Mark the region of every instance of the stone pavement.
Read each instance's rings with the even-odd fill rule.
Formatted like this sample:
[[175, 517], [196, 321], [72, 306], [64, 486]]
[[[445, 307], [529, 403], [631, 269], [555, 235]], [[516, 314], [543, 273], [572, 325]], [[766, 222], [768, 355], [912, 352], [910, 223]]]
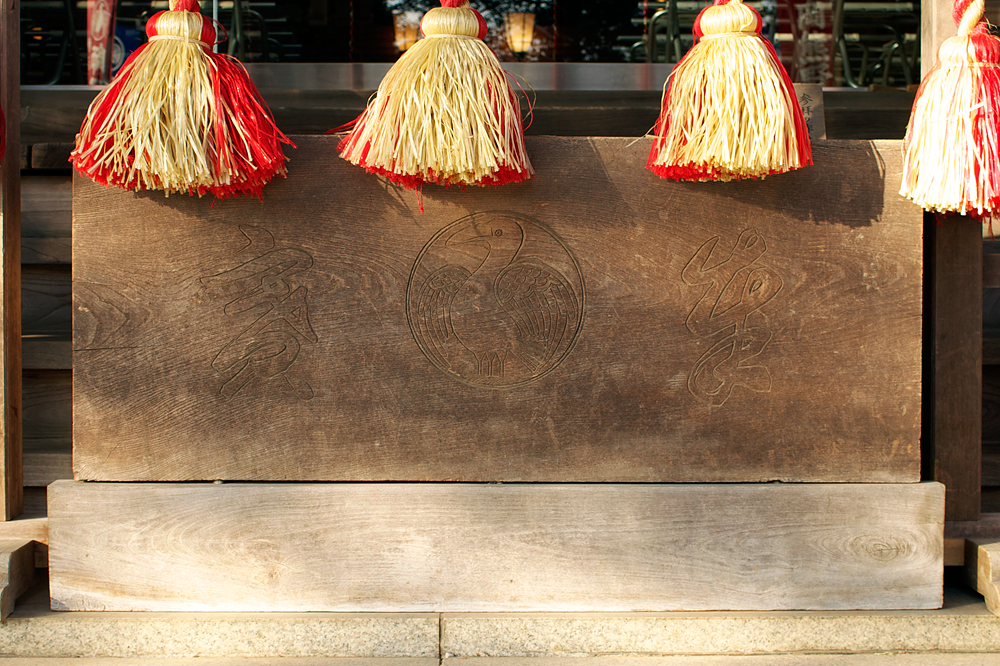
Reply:
[[512, 614], [185, 613], [53, 612], [47, 608], [47, 591], [43, 584], [23, 596], [0, 633], [0, 666], [130, 666], [153, 663], [158, 666], [435, 666], [443, 661], [462, 666], [1000, 666], [1000, 618], [988, 613], [980, 596], [961, 586], [946, 586], [944, 608], [930, 611], [757, 612]]

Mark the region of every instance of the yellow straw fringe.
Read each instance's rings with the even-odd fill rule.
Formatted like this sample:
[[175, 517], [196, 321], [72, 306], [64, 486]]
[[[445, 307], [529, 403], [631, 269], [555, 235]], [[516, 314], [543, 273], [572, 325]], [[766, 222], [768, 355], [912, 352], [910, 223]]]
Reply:
[[[519, 137], [522, 130], [520, 109], [509, 93], [509, 83], [494, 54], [481, 40], [435, 34], [435, 39], [422, 39], [406, 51], [383, 79], [376, 97], [357, 123], [358, 138], [342, 155], [352, 163], [453, 185], [472, 184], [504, 167], [533, 174], [522, 139], [510, 140], [506, 137]], [[367, 145], [369, 150], [363, 164], [361, 159]]]
[[[653, 164], [706, 166], [720, 170], [716, 180], [726, 181], [741, 177], [756, 177], [803, 167], [798, 155], [793, 111], [794, 103], [783, 87], [781, 74], [760, 38], [753, 33], [704, 37], [690, 56], [672, 72], [669, 106], [670, 122], [659, 152]], [[767, 101], [776, 99], [784, 101], [779, 106]]]
[[[111, 166], [116, 173], [138, 174], [141, 188], [187, 193], [193, 188], [230, 184], [235, 175], [225, 167], [223, 173], [213, 173], [207, 157], [212, 146], [217, 145], [213, 135], [216, 130], [223, 132], [222, 142], [229, 141], [225, 127], [220, 128], [215, 125], [216, 109], [215, 96], [209, 74], [210, 60], [197, 40], [153, 39], [130, 66], [132, 73], [120, 72], [118, 78], [123, 82], [115, 93], [116, 103], [101, 127], [92, 129], [90, 112], [81, 131], [85, 136], [92, 133], [93, 139], [84, 156], [104, 149], [109, 138], [113, 149], [100, 161]], [[90, 106], [92, 110], [101, 104], [101, 99], [115, 87], [109, 85]], [[130, 154], [135, 157], [130, 168], [127, 158]]]
[[977, 70], [984, 66], [971, 62], [972, 54], [962, 58], [962, 51], [968, 52], [968, 38], [952, 37], [941, 46], [941, 64], [927, 75], [915, 103], [906, 137], [907, 141], [900, 194], [928, 210], [942, 212], [954, 211], [964, 215], [973, 211], [981, 215], [987, 207], [987, 201], [998, 197], [986, 178], [977, 183], [978, 165], [988, 169], [989, 152], [976, 140], [975, 117], [979, 109], [981, 75]]

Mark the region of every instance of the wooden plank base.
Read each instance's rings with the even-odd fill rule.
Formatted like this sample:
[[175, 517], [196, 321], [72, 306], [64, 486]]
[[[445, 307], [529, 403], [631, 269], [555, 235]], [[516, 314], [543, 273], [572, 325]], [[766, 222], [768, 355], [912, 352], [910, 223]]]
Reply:
[[23, 593], [33, 586], [35, 582], [35, 545], [31, 540], [21, 539], [0, 539], [0, 619], [5, 621], [8, 615], [13, 611], [16, 599]]
[[527, 484], [108, 484], [59, 481], [49, 487], [50, 586], [53, 610], [375, 611], [396, 612], [623, 611], [937, 608], [942, 603], [944, 490], [940, 484], [709, 484], [705, 485]]
[[966, 580], [971, 587], [983, 595], [988, 609], [995, 615], [1000, 615], [1000, 542], [993, 539], [972, 538], [966, 539], [965, 568]]

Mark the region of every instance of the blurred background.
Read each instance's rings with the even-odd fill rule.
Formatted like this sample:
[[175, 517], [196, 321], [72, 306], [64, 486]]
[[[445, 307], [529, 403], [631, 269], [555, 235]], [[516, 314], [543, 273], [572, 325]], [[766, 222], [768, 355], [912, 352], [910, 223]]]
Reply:
[[[691, 29], [696, 15], [707, 3], [702, 0], [477, 0], [471, 4], [485, 17], [490, 30], [486, 40], [502, 61], [597, 63], [675, 63], [692, 45]], [[420, 38], [418, 23], [424, 12], [438, 4], [437, 0], [227, 0], [201, 3], [203, 14], [216, 15], [230, 37], [219, 48], [247, 63], [390, 63]], [[919, 79], [919, 2], [880, 2], [761, 0], [748, 3], [762, 12], [765, 37], [771, 40], [794, 81], [833, 86], [865, 87], [874, 84], [906, 88]], [[87, 84], [88, 14], [100, 13], [103, 21], [114, 25], [113, 45], [108, 54], [112, 71], [145, 40], [144, 22], [168, 3], [129, 0], [22, 0], [22, 84]]]

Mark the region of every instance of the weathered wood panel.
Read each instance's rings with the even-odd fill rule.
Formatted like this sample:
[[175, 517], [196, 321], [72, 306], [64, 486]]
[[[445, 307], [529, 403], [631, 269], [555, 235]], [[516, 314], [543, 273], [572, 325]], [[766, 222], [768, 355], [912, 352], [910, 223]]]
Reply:
[[72, 435], [72, 374], [66, 371], [42, 371], [24, 371], [23, 376], [24, 387], [23, 392], [25, 417], [24, 440], [50, 446], [57, 443], [70, 442]]
[[1000, 442], [984, 442], [983, 448], [982, 471], [982, 486], [1000, 486]]
[[0, 518], [9, 520], [21, 514], [23, 509], [21, 421], [21, 393], [20, 230], [20, 100], [20, 5], [19, 0], [0, 0], [0, 103], [5, 115], [5, 151], [0, 162], [0, 500], [2, 507]]
[[69, 180], [70, 165], [69, 160], [70, 155], [75, 145], [73, 142], [48, 142], [46, 143], [34, 143], [31, 147], [31, 169], [43, 171], [65, 171], [67, 180]]
[[945, 536], [949, 538], [989, 538], [1000, 542], [1000, 513], [992, 513], [983, 511], [978, 521], [946, 521]]
[[945, 538], [944, 542], [943, 563], [946, 568], [952, 566], [957, 567], [963, 566], [965, 561], [965, 538], [953, 539]]
[[52, 604], [55, 609], [88, 610], [585, 611], [768, 609], [935, 608], [942, 602], [943, 490], [940, 484], [554, 484], [100, 484], [60, 481], [49, 487], [49, 556]]
[[1000, 542], [991, 539], [975, 538], [966, 539], [965, 565], [964, 563], [966, 581], [971, 587], [984, 596], [987, 608], [995, 615], [1000, 615]]
[[70, 340], [54, 340], [47, 338], [28, 337], [22, 339], [22, 361], [24, 370], [72, 370], [72, 344]]
[[72, 374], [67, 371], [26, 371], [23, 375], [24, 428], [23, 432], [24, 486], [46, 486], [56, 480], [72, 478]]
[[29, 540], [0, 538], [0, 620], [5, 622], [7, 618], [14, 609], [17, 598], [33, 586], [36, 580], [35, 569], [35, 544]]
[[[257, 479], [261, 480], [802, 481], [915, 481], [919, 479], [921, 265], [921, 211], [898, 197], [899, 143], [817, 143], [815, 167], [758, 182], [684, 185], [660, 180], [645, 169], [648, 142], [622, 139], [533, 138], [528, 142], [539, 177], [526, 185], [463, 191], [425, 187], [421, 215], [416, 194], [401, 191], [335, 157], [335, 137], [298, 137], [291, 177], [268, 187], [263, 203], [123, 193], [78, 178], [74, 196], [74, 467], [80, 480]], [[515, 271], [535, 280], [513, 289]]]
[[71, 258], [72, 181], [70, 175], [26, 176], [22, 178], [22, 232], [21, 236], [22, 264], [54, 264], [69, 263]]
[[27, 265], [23, 267], [21, 287], [22, 296], [21, 303], [22, 333], [26, 336], [39, 336], [50, 341], [55, 341], [70, 334], [72, 330], [72, 292], [71, 271], [69, 265]]

